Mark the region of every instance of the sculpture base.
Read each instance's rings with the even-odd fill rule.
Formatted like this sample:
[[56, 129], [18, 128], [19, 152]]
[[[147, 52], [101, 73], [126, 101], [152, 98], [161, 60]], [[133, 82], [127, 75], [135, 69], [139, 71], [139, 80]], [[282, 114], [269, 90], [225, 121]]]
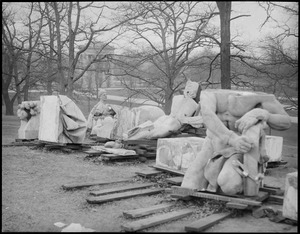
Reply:
[[162, 138], [158, 139], [157, 143], [156, 160], [156, 165], [173, 170], [182, 171], [180, 172], [185, 172], [189, 166], [200, 152], [205, 138], [195, 137], [180, 137], [178, 138]]

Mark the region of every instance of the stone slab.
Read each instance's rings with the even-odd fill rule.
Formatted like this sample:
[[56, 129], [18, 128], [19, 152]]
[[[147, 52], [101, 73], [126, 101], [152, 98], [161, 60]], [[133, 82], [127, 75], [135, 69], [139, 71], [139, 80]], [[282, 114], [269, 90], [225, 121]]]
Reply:
[[283, 140], [283, 137], [277, 136], [266, 135], [265, 138], [265, 142], [266, 152], [269, 157], [270, 157], [268, 162], [274, 162], [281, 161], [282, 159]]
[[41, 103], [40, 116], [40, 121], [39, 134], [38, 139], [42, 141], [57, 142], [58, 142], [59, 132], [59, 128], [63, 126], [62, 125], [59, 118], [60, 108], [58, 97], [53, 95], [54, 96], [41, 96], [40, 99]]
[[286, 180], [284, 197], [283, 204], [283, 217], [288, 218], [294, 220], [298, 220], [298, 172], [294, 172], [292, 173], [288, 173], [286, 176]]

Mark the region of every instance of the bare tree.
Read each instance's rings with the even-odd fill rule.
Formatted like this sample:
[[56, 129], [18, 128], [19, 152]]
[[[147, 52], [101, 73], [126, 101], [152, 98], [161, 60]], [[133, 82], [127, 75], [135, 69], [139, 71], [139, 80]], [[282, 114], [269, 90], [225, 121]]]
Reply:
[[[136, 17], [136, 14], [130, 18], [114, 24], [106, 23], [103, 25], [98, 26], [104, 18], [104, 13], [106, 9], [110, 9], [103, 3], [96, 4], [92, 2], [83, 3], [77, 2], [66, 2], [62, 3], [56, 2], [51, 2], [50, 4], [53, 9], [55, 15], [54, 26], [55, 24], [56, 41], [57, 67], [60, 84], [60, 90], [61, 94], [65, 94], [71, 97], [74, 87], [74, 83], [79, 80], [92, 65], [93, 63], [102, 61], [105, 57], [102, 53], [106, 46], [116, 39], [119, 35], [118, 33], [114, 33], [114, 35], [108, 39], [107, 39], [102, 48], [90, 62], [82, 68], [80, 72], [76, 72], [79, 64], [80, 55], [86, 51], [92, 43], [96, 41], [96, 37], [101, 34], [108, 32], [112, 32], [126, 22]], [[97, 15], [96, 19], [85, 20], [84, 17], [87, 13], [84, 14], [85, 9], [90, 11], [95, 8], [97, 11]]]
[[[123, 60], [119, 59], [114, 61], [120, 69], [118, 74], [113, 75], [126, 76], [136, 80], [142, 80], [147, 87], [147, 90], [138, 90], [138, 92], [151, 99], [163, 95], [165, 100], [164, 107], [165, 113], [170, 113], [173, 95], [180, 89], [185, 81], [184, 77], [180, 77], [190, 61], [190, 57], [197, 48], [213, 43], [211, 36], [207, 31], [209, 21], [217, 14], [210, 4], [204, 7], [204, 3], [196, 2], [137, 2], [124, 5], [121, 15], [125, 15], [125, 19], [137, 12], [144, 12], [143, 16], [128, 22], [127, 27], [128, 31], [132, 33], [131, 38], [131, 45], [137, 45], [142, 42], [146, 42], [147, 46], [144, 50], [137, 50], [127, 54], [128, 58]], [[123, 69], [121, 70], [121, 63], [123, 63]], [[127, 88], [132, 89], [129, 84]], [[147, 74], [150, 70], [154, 71]]]
[[[20, 85], [21, 83], [18, 78], [18, 61], [21, 57], [21, 50], [25, 43], [22, 43], [20, 49], [20, 44], [17, 40], [17, 33], [15, 25], [15, 13], [8, 9], [5, 4], [2, 10], [2, 95], [6, 108], [6, 115], [14, 115], [13, 109], [13, 105], [17, 97], [20, 104], [21, 100], [20, 95]], [[15, 86], [15, 93], [11, 97], [9, 91], [13, 90], [12, 86]]]

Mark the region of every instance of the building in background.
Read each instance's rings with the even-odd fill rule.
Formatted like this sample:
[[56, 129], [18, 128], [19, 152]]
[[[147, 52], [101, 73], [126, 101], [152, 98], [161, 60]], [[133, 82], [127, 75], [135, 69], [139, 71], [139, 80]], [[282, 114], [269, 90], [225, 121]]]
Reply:
[[[99, 42], [95, 43], [91, 43], [89, 48], [85, 52], [80, 55], [79, 67], [77, 68], [79, 73], [83, 69], [89, 64], [97, 57], [95, 61], [92, 63], [78, 83], [83, 90], [89, 90], [96, 93], [95, 91], [99, 88], [120, 87], [120, 83], [114, 76], [114, 64], [109, 61], [114, 55], [115, 48], [109, 45]], [[78, 49], [82, 49], [81, 45]]]

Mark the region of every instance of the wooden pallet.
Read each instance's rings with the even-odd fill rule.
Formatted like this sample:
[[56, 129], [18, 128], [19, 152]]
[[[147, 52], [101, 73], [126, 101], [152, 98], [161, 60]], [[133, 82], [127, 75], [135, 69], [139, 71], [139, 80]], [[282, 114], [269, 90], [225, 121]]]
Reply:
[[103, 153], [103, 151], [100, 155], [104, 160], [108, 160], [110, 161], [117, 160], [134, 159], [139, 159], [143, 157], [146, 159], [156, 158], [156, 154], [152, 154], [146, 153], [142, 155], [138, 154], [132, 155], [122, 155], [107, 153]]
[[239, 197], [235, 196], [236, 197], [231, 196], [215, 194], [216, 193], [199, 192], [195, 189], [189, 189], [177, 186], [173, 186], [171, 187], [173, 195], [174, 194], [179, 194], [179, 195], [195, 197], [211, 199], [223, 201], [241, 203], [239, 204], [244, 204], [252, 206], [261, 206], [262, 204], [262, 202], [261, 201], [257, 201], [252, 198], [251, 199], [247, 198], [242, 198], [240, 195]]

